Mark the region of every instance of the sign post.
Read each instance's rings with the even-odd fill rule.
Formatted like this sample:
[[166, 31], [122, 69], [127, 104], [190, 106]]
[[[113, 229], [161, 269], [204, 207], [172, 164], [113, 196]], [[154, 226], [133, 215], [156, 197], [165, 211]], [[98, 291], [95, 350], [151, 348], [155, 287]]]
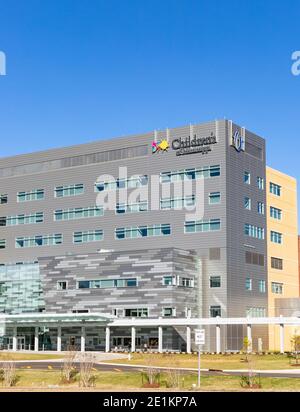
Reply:
[[201, 352], [200, 347], [205, 344], [205, 329], [195, 329], [195, 345], [199, 346], [198, 347], [198, 388], [200, 388], [201, 380], [200, 381], [201, 375]]

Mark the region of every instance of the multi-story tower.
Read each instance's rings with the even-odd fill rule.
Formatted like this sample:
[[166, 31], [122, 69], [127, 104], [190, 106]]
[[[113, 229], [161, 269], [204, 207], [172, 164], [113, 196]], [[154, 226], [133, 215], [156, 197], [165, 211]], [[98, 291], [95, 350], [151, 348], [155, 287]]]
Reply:
[[[267, 167], [266, 171], [267, 185], [267, 208], [266, 212], [267, 216], [267, 228], [268, 232], [267, 236], [268, 252], [268, 312], [269, 316], [287, 315], [289, 316], [293, 314], [292, 312], [288, 313], [279, 309], [278, 306], [282, 306], [278, 299], [293, 298], [299, 297], [298, 251], [298, 232], [297, 209], [297, 183], [294, 178], [274, 169]], [[270, 349], [278, 350], [280, 345], [279, 340], [278, 326], [269, 326], [269, 339]], [[285, 328], [285, 341], [286, 350], [290, 347], [289, 343], [295, 328], [291, 326]], [[285, 304], [290, 301], [285, 300]]]
[[[267, 289], [266, 193], [265, 140], [225, 119], [207, 123], [133, 136], [0, 159], [0, 277], [0, 310], [12, 313], [27, 311], [44, 311], [70, 312], [75, 311], [108, 312], [118, 316], [230, 317], [267, 316], [268, 293]], [[244, 333], [243, 327], [231, 326], [222, 331], [222, 349], [240, 350]], [[268, 335], [263, 327], [254, 331], [254, 348], [260, 336], [267, 346]], [[112, 275], [101, 266], [101, 255], [112, 269]], [[133, 192], [143, 189], [144, 193], [133, 200]], [[198, 212], [188, 210], [181, 206], [194, 206]], [[134, 270], [138, 266], [146, 268], [144, 273]], [[110, 199], [110, 208], [106, 208], [107, 203], [104, 194]], [[185, 183], [183, 192], [178, 189]], [[126, 255], [129, 263], [126, 268]]]

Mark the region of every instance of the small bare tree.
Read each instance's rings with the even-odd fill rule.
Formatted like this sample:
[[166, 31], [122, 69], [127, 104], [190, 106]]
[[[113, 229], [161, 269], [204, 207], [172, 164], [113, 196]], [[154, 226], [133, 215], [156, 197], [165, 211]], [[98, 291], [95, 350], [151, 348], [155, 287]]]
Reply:
[[18, 380], [18, 375], [17, 377], [15, 362], [11, 360], [7, 360], [6, 362], [3, 362], [1, 372], [1, 379], [3, 383], [4, 386], [9, 387], [15, 386]]
[[241, 385], [242, 387], [251, 388], [256, 388], [261, 387], [260, 377], [259, 375], [258, 377], [256, 372], [254, 372], [254, 368], [255, 362], [252, 350], [252, 340], [247, 337], [245, 337], [243, 341], [243, 350], [245, 354], [245, 360], [248, 364], [248, 372], [247, 376], [243, 375], [241, 377]]
[[145, 360], [146, 366], [145, 370], [143, 370], [142, 377], [145, 377], [147, 381], [147, 384], [152, 385], [159, 384], [160, 372], [160, 370], [154, 367], [156, 358], [154, 353], [150, 350], [145, 356]]
[[245, 361], [248, 362], [249, 362], [251, 351], [252, 353], [252, 340], [247, 337], [246, 336], [243, 340], [243, 351], [245, 354]]
[[73, 381], [77, 373], [77, 371], [75, 365], [75, 361], [77, 354], [76, 347], [69, 345], [63, 361], [63, 365], [61, 373], [62, 375], [62, 381], [66, 383], [69, 383]]
[[296, 362], [294, 363], [298, 364], [299, 360], [300, 344], [300, 335], [296, 335], [296, 334], [292, 337], [291, 342], [292, 348], [292, 352]]
[[169, 388], [180, 388], [182, 381], [181, 371], [180, 371], [178, 362], [176, 361], [175, 361], [171, 368], [167, 369], [166, 372], [166, 386]]
[[95, 356], [92, 354], [83, 353], [85, 354], [81, 354], [80, 359], [80, 373], [79, 386], [86, 387], [96, 386], [95, 385], [96, 376], [92, 373], [95, 360]]

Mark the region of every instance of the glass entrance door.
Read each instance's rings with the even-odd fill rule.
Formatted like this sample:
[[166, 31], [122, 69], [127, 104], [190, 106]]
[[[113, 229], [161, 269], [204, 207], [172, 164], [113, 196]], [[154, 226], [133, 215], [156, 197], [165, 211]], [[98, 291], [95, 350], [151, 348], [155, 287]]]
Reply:
[[8, 350], [12, 350], [13, 348], [13, 337], [8, 337], [7, 342], [7, 348]]
[[17, 350], [25, 350], [25, 336], [18, 336], [17, 339]]

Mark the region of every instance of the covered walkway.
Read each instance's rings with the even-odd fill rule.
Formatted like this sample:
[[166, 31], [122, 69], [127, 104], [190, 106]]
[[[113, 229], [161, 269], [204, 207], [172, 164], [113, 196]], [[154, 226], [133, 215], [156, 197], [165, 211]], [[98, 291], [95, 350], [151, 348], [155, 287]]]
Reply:
[[0, 315], [0, 337], [2, 334], [2, 349], [8, 349], [13, 351], [29, 349], [36, 352], [48, 349], [46, 336], [51, 340], [51, 350], [61, 351], [68, 350], [68, 346], [75, 347], [82, 352], [92, 349], [92, 350], [109, 352], [114, 349], [112, 342], [111, 330], [125, 329], [129, 331], [128, 336], [129, 351], [133, 352], [137, 351], [137, 328], [150, 328], [157, 331], [157, 344], [156, 349], [160, 354], [167, 349], [163, 346], [164, 330], [171, 327], [176, 328], [181, 327], [185, 332], [186, 352], [191, 354], [193, 347], [193, 330], [197, 328], [213, 327], [215, 331], [215, 348], [214, 352], [218, 353], [227, 350], [221, 347], [221, 327], [231, 325], [241, 325], [246, 327], [246, 335], [250, 344], [249, 351], [251, 351], [252, 337], [252, 328], [258, 326], [278, 325], [279, 329], [280, 352], [284, 353], [285, 349], [284, 330], [285, 326], [300, 326], [300, 317], [293, 317], [235, 318], [129, 318], [118, 318], [108, 314], [94, 313], [71, 313], [59, 314], [42, 313], [38, 314], [6, 315]]

